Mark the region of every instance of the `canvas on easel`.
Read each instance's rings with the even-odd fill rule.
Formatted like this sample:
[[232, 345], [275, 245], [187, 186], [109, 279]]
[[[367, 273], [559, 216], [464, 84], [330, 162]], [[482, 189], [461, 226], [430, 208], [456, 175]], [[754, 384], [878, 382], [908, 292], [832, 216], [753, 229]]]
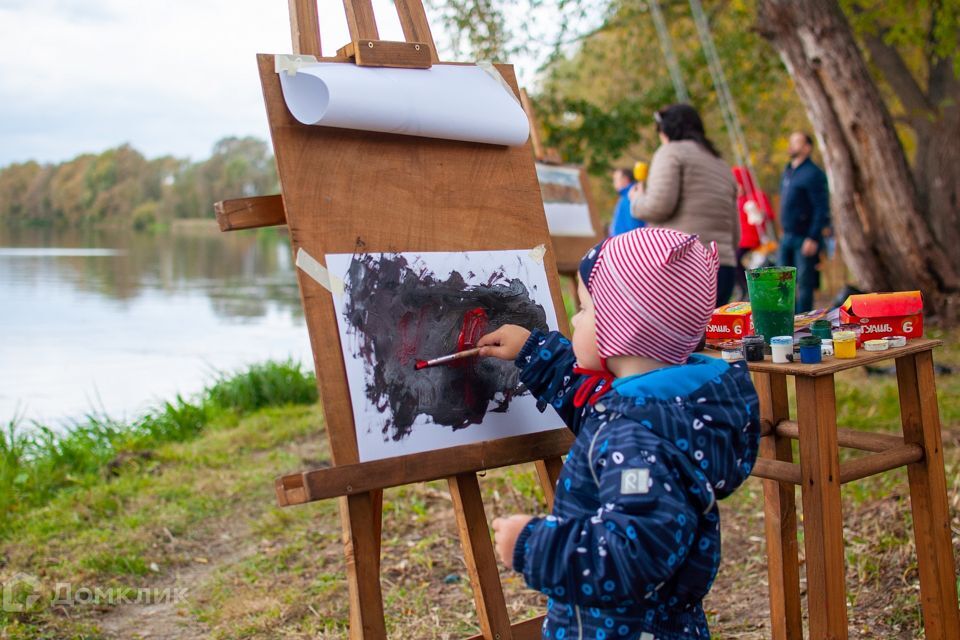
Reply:
[[[511, 296], [524, 287], [528, 301], [522, 312], [542, 315], [545, 328], [566, 329], [556, 267], [529, 143], [512, 146], [303, 124], [294, 117], [284, 97], [276, 56], [260, 54], [257, 60], [283, 195], [264, 216], [279, 222], [281, 210], [290, 233], [334, 466], [278, 478], [276, 493], [281, 506], [340, 496], [351, 610], [351, 638], [385, 638], [379, 571], [380, 504], [385, 487], [444, 478], [448, 479], [483, 638], [538, 638], [541, 618], [510, 624], [477, 480], [478, 470], [535, 461], [548, 502], [572, 437], [553, 414], [519, 413], [524, 391], [513, 389], [504, 371], [426, 372], [469, 406], [469, 394], [490, 392], [490, 400], [473, 398], [474, 408], [449, 417], [430, 395], [430, 385], [414, 378], [413, 416], [405, 414], [408, 398], [393, 396], [388, 384], [367, 392], [365, 379], [348, 372], [352, 364], [407, 366], [411, 358], [430, 357], [457, 343], [456, 321], [481, 308], [491, 329], [513, 317], [514, 308], [499, 308], [489, 296]], [[406, 42], [380, 41], [369, 1], [345, 1], [352, 42], [332, 58], [320, 58], [316, 8], [309, 2], [290, 1], [294, 53], [315, 56], [318, 63], [394, 68], [409, 74], [422, 74], [440, 64], [420, 1], [396, 0]], [[421, 267], [406, 271], [387, 288], [428, 273], [433, 286], [413, 287], [393, 325], [368, 326], [370, 309], [349, 309], [352, 303], [372, 304], [357, 276], [358, 263], [377, 261], [378, 268], [397, 268], [398, 258]], [[483, 433], [480, 438], [454, 438], [448, 447], [388, 450], [385, 455], [362, 456], [357, 434], [369, 429], [393, 442], [426, 425], [453, 433]], [[217, 205], [222, 228], [251, 227], [258, 199]], [[518, 92], [511, 66], [496, 64], [495, 77], [516, 100]], [[506, 423], [482, 432], [499, 403], [523, 425]], [[376, 417], [359, 413], [355, 399], [365, 397], [373, 406], [389, 408]], [[447, 326], [444, 330], [411, 340], [419, 323]], [[467, 294], [477, 296], [467, 307], [454, 305]], [[460, 290], [450, 295], [451, 282]], [[418, 309], [428, 309], [422, 320]]]

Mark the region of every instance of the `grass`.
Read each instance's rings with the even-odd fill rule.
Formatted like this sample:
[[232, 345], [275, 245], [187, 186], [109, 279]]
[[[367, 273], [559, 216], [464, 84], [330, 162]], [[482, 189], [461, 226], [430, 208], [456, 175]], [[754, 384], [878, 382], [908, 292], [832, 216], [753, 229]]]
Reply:
[[[329, 464], [330, 458], [318, 405], [287, 403], [312, 398], [288, 394], [278, 376], [258, 374], [219, 382], [189, 405], [207, 408], [202, 425], [180, 399], [157, 409], [157, 428], [140, 429], [134, 424], [86, 436], [93, 443], [111, 441], [102, 459], [122, 461], [114, 467], [94, 466], [98, 453], [70, 474], [76, 481], [59, 484], [41, 499], [9, 513], [9, 535], [0, 541], [0, 582], [17, 572], [36, 576], [48, 592], [58, 582], [104, 589], [189, 586], [186, 602], [145, 615], [141, 607], [82, 604], [0, 615], [0, 638], [6, 640], [136, 638], [141, 631], [156, 636], [227, 638], [341, 638], [347, 635], [349, 608], [337, 501], [281, 509], [275, 506], [272, 484], [278, 474]], [[465, 637], [478, 632], [475, 607], [446, 482], [440, 481], [392, 488], [384, 492], [381, 576], [389, 637], [418, 638]], [[905, 473], [895, 472], [843, 486], [851, 638], [923, 637]], [[706, 603], [715, 640], [769, 638], [761, 483], [753, 478], [722, 505], [724, 552], [720, 575]], [[858, 372], [837, 377], [838, 422], [855, 428], [897, 430], [896, 377]], [[532, 464], [486, 472], [480, 481], [488, 517], [544, 509]], [[953, 527], [960, 532], [960, 374], [937, 376]], [[518, 621], [543, 612], [544, 599], [526, 589], [519, 575], [500, 570], [511, 619]], [[25, 434], [17, 429], [4, 438], [4, 454], [33, 465]], [[948, 344], [936, 352], [936, 362], [960, 369], [960, 332], [942, 336]], [[91, 445], [60, 448], [82, 452], [98, 449]]]
[[139, 466], [150, 461], [152, 449], [163, 443], [186, 441], [196, 437], [208, 424], [232, 420], [264, 407], [317, 402], [316, 384], [312, 373], [304, 373], [299, 364], [269, 362], [253, 366], [244, 372], [229, 376], [223, 374], [194, 400], [178, 396], [128, 424], [119, 423], [102, 416], [92, 415], [62, 431], [36, 424], [24, 429], [14, 418], [0, 433], [0, 538], [9, 532], [8, 525], [12, 516], [46, 504], [61, 491], [102, 483], [104, 474], [116, 474], [120, 466]]

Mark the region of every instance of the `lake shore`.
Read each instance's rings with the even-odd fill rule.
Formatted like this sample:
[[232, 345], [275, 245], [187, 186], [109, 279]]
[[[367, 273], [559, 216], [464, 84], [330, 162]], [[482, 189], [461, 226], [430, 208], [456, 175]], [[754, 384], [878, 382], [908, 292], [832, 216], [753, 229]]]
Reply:
[[[338, 638], [346, 636], [349, 613], [337, 501], [281, 509], [275, 505], [272, 483], [277, 475], [331, 464], [321, 410], [316, 404], [286, 404], [279, 399], [249, 403], [249, 391], [221, 397], [221, 404], [200, 427], [179, 437], [103, 457], [106, 463], [83, 474], [65, 473], [50, 499], [9, 512], [0, 544], [0, 576], [32, 575], [46, 596], [34, 612], [0, 613], [0, 638]], [[445, 482], [433, 482], [387, 490], [384, 495], [382, 577], [390, 637], [432, 638], [463, 637], [477, 632], [473, 601]], [[905, 471], [901, 470], [848, 485], [843, 494], [848, 556], [851, 638], [912, 637], [922, 633]], [[752, 478], [722, 506], [724, 559], [717, 581], [706, 603], [714, 638], [758, 640], [769, 637], [760, 481]], [[870, 375], [860, 370], [838, 376], [838, 420], [856, 429], [897, 430], [896, 378], [879, 369]], [[487, 472], [481, 482], [488, 517], [518, 512], [540, 512], [544, 507], [532, 465]], [[937, 378], [953, 529], [960, 530], [960, 376], [943, 372]], [[525, 588], [519, 575], [501, 571], [512, 619], [519, 620], [542, 612], [545, 600]], [[103, 594], [169, 589], [170, 601], [147, 603], [115, 598], [113, 603], [87, 601], [85, 596], [99, 588]], [[931, 333], [948, 343], [936, 352], [936, 362], [960, 370], [960, 334]], [[74, 602], [50, 606], [56, 584], [71, 585]]]

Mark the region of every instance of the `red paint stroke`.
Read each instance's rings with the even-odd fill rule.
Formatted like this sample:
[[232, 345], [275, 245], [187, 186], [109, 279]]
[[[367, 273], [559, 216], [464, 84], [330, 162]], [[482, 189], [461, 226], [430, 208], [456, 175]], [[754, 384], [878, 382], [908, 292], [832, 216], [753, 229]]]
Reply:
[[409, 312], [402, 315], [399, 322], [399, 329], [400, 343], [397, 349], [397, 356], [400, 363], [405, 364], [409, 362], [414, 356], [420, 345], [422, 336], [422, 326], [425, 309], [420, 309], [419, 313]]
[[[465, 313], [462, 329], [458, 337], [458, 351], [477, 347], [476, 343], [486, 332], [488, 317], [484, 308], [475, 308]], [[476, 382], [473, 367], [473, 358], [466, 358], [454, 362], [454, 365], [466, 369], [463, 379], [463, 388], [464, 400], [467, 406], [473, 406], [475, 402], [475, 393], [474, 386]]]
[[457, 352], [473, 348], [477, 346], [477, 341], [484, 335], [488, 320], [486, 311], [482, 308], [475, 308], [465, 313], [462, 328], [458, 337]]

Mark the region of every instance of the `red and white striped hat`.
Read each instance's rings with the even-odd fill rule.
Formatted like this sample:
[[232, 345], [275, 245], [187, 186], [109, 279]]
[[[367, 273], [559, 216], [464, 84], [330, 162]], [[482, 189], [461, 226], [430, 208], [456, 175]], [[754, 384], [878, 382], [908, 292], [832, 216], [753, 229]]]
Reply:
[[684, 363], [699, 343], [715, 308], [719, 262], [716, 244], [711, 242], [709, 249], [699, 242], [698, 237], [669, 229], [645, 227], [609, 238], [586, 256], [580, 270], [584, 283], [594, 302], [599, 356], [605, 359], [616, 356], [638, 355], [673, 364]]

